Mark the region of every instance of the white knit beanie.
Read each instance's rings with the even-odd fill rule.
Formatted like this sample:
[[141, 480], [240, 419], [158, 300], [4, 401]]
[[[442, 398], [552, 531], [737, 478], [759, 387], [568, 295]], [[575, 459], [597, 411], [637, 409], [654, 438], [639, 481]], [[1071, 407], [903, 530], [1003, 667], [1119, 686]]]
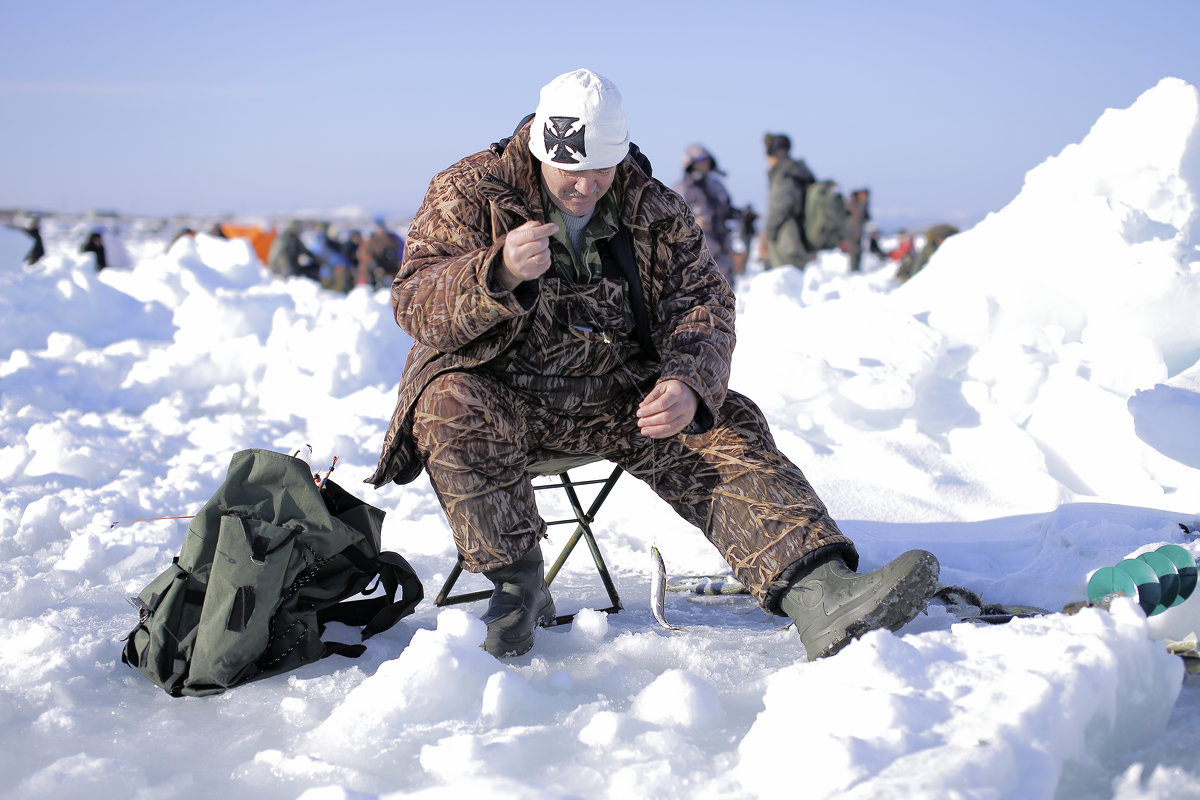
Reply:
[[588, 69], [580, 69], [558, 76], [543, 87], [531, 127], [530, 148], [534, 156], [544, 163], [566, 171], [578, 171], [613, 167], [622, 161], [629, 152], [629, 139], [620, 91], [611, 81]]

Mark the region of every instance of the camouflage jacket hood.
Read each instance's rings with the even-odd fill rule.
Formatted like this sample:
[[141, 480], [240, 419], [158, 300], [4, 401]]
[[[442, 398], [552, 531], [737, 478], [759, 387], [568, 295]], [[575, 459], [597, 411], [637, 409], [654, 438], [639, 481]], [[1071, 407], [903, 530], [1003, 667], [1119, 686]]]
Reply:
[[[539, 282], [526, 282], [510, 293], [490, 279], [508, 232], [530, 220], [547, 220], [540, 196], [539, 162], [530, 154], [528, 122], [506, 143], [467, 157], [435, 176], [409, 230], [403, 259], [391, 289], [395, 319], [414, 341], [401, 378], [398, 398], [376, 471], [367, 481], [379, 487], [390, 480], [402, 484], [413, 480], [423, 470], [411, 432], [413, 404], [430, 380], [443, 372], [476, 368], [501, 355], [518, 334], [524, 319], [535, 308]], [[621, 223], [631, 232], [653, 338], [661, 358], [661, 378], [679, 378], [697, 392], [704, 407], [714, 415], [724, 402], [734, 342], [734, 297], [704, 245], [703, 234], [683, 200], [644, 171], [632, 152], [622, 161], [610, 192], [618, 193]]]

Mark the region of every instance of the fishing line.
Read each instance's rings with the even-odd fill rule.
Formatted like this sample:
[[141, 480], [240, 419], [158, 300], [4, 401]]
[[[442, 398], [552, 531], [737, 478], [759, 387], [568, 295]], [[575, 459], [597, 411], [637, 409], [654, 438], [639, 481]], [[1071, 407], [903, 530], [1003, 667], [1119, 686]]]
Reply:
[[[673, 631], [682, 629], [670, 624], [665, 618], [666, 584], [666, 574], [665, 563], [657, 544], [657, 527], [652, 532], [650, 552], [652, 572], [650, 582], [650, 602], [651, 612], [658, 625], [664, 629]], [[615, 348], [621, 347], [613, 337], [619, 334], [614, 331], [611, 337], [608, 329], [601, 325], [594, 311], [580, 290], [574, 288], [574, 284], [568, 284], [575, 297], [583, 301], [578, 303], [587, 315], [591, 325], [591, 332], [598, 334], [602, 342]], [[649, 483], [653, 492], [658, 496], [657, 475], [660, 466], [659, 462], [658, 441], [654, 439], [649, 439]], [[647, 393], [642, 392], [637, 378], [618, 352], [616, 360], [619, 367], [627, 377], [640, 403], [645, 401]], [[560, 279], [559, 290], [561, 297], [566, 282]], [[600, 284], [586, 284], [590, 286], [597, 286]], [[582, 330], [580, 326], [573, 326], [577, 329]]]
[[[192, 519], [197, 515], [162, 516], [115, 521], [111, 523], [110, 528], [114, 528], [119, 525], [151, 521], [176, 520]], [[312, 477], [317, 487], [318, 491], [324, 490], [326, 484], [338, 461], [338, 456], [334, 455], [331, 464], [328, 468], [323, 477], [318, 473], [313, 473]], [[292, 457], [298, 457], [294, 453]], [[301, 452], [298, 450], [293, 453]]]

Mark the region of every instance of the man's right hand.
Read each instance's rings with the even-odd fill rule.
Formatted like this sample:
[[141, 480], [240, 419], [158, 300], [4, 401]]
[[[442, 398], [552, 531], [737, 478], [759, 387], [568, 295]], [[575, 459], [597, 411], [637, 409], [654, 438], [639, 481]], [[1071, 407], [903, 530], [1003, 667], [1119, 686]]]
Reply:
[[522, 282], [538, 278], [548, 270], [552, 262], [548, 239], [558, 231], [558, 225], [554, 223], [541, 223], [532, 220], [508, 232], [502, 252], [502, 264], [497, 267], [494, 278], [507, 290], [515, 289]]

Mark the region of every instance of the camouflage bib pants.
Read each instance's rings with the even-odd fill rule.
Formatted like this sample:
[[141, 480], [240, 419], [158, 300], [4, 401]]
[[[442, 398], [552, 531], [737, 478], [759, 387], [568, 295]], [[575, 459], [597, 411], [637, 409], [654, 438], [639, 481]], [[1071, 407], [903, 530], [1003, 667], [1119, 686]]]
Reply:
[[767, 611], [778, 613], [779, 582], [820, 553], [839, 552], [853, 568], [858, 557], [803, 474], [776, 447], [762, 412], [749, 399], [730, 391], [711, 431], [651, 441], [639, 432], [635, 411], [655, 377], [652, 368], [624, 366], [638, 350], [626, 332], [623, 283], [606, 280], [584, 286], [547, 278], [523, 344], [501, 372], [457, 371], [441, 374], [427, 386], [414, 407], [413, 430], [423, 462], [446, 515], [465, 569], [482, 573], [514, 562], [547, 533], [538, 510], [526, 465], [539, 449], [601, 456], [645, 482], [680, 515], [703, 532]]

